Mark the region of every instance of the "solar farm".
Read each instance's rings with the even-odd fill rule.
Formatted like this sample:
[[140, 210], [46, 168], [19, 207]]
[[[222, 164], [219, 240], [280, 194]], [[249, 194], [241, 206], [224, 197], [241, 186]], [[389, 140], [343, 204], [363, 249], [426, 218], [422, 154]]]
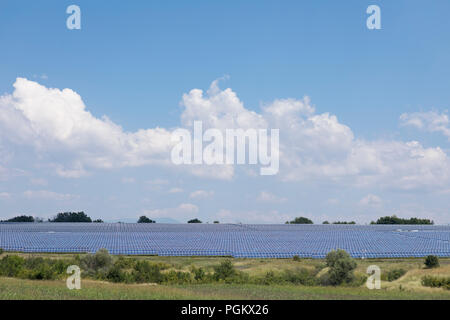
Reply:
[[450, 257], [450, 226], [396, 225], [258, 225], [230, 224], [157, 224], [83, 223], [0, 223], [0, 248], [6, 251], [52, 253], [93, 253], [102, 248], [106, 248], [111, 254], [122, 255], [196, 256], [231, 256], [237, 258], [291, 258], [295, 256], [307, 258], [324, 258], [330, 250], [341, 249], [346, 250], [353, 258], [394, 258], [423, 257], [429, 255]]

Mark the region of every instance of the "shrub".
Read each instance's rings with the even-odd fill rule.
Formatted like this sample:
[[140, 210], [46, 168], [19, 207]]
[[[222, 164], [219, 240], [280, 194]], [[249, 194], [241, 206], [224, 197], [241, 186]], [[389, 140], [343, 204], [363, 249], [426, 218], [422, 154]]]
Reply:
[[297, 261], [295, 262], [301, 261], [300, 257], [298, 255], [294, 255], [293, 257], [293, 261]]
[[322, 283], [326, 285], [340, 285], [344, 283], [350, 283], [354, 280], [354, 276], [353, 271], [357, 265], [353, 258], [344, 250], [339, 250], [335, 251], [332, 251], [326, 255], [326, 264], [329, 269], [327, 275], [322, 278]]
[[52, 261], [52, 268], [56, 274], [65, 274], [67, 270], [67, 268], [71, 265], [76, 263], [72, 263], [69, 261], [57, 260], [53, 260], [55, 261]]
[[52, 268], [48, 263], [42, 263], [36, 268], [26, 271], [26, 276], [28, 279], [37, 280], [52, 280], [57, 278], [57, 276], [55, 272]]
[[180, 284], [191, 283], [192, 281], [191, 273], [172, 270], [165, 274], [164, 275], [164, 282], [171, 284]]
[[313, 273], [308, 270], [304, 268], [298, 268], [298, 269], [294, 271], [290, 270], [285, 270], [282, 275], [281, 277], [281, 281], [299, 285], [312, 286], [317, 284], [318, 282]]
[[438, 288], [442, 287], [448, 290], [450, 290], [450, 277], [444, 277], [428, 276], [424, 276], [421, 281], [423, 286], [433, 287]]
[[21, 257], [14, 255], [7, 255], [0, 260], [0, 275], [8, 277], [17, 277], [23, 270], [25, 262], [25, 259]]
[[85, 256], [80, 259], [80, 265], [84, 272], [92, 276], [101, 274], [105, 274], [113, 265], [113, 258], [106, 249], [100, 249], [94, 254], [89, 254]]
[[275, 283], [277, 283], [279, 281], [275, 275], [276, 274], [272, 271], [268, 271], [265, 275], [264, 278], [261, 279], [260, 283], [262, 284], [269, 285]]
[[235, 276], [237, 273], [236, 269], [235, 269], [230, 260], [226, 260], [224, 261], [218, 265], [213, 267], [214, 268], [214, 272], [213, 276], [215, 280], [224, 280], [231, 277]]
[[389, 282], [395, 281], [396, 280], [403, 276], [407, 271], [403, 269], [392, 269], [394, 270], [390, 270], [387, 274], [386, 277]]
[[4, 252], [2, 248], [0, 248], [0, 255], [4, 253], [2, 252]]
[[161, 283], [163, 280], [163, 276], [161, 272], [161, 268], [159, 265], [150, 263], [147, 261], [137, 261], [132, 274], [134, 281], [141, 283]]
[[127, 273], [122, 270], [119, 266], [115, 265], [110, 269], [110, 270], [106, 272], [105, 277], [106, 280], [117, 283], [121, 282], [125, 283], [134, 282], [131, 280], [133, 280], [131, 276]]
[[434, 268], [439, 267], [439, 260], [437, 256], [433, 255], [430, 255], [426, 257], [424, 263], [427, 269], [428, 268]]
[[122, 269], [133, 269], [136, 264], [136, 261], [138, 261], [134, 258], [126, 258], [121, 256], [115, 261], [114, 265]]
[[191, 269], [191, 271], [194, 276], [194, 280], [198, 281], [199, 282], [203, 282], [206, 278], [206, 274], [204, 270], [200, 267], [201, 268], [196, 268], [194, 265]]
[[213, 267], [214, 271], [213, 276], [212, 274], [211, 280], [228, 283], [249, 283], [250, 279], [249, 275], [243, 272], [237, 271], [230, 260], [226, 260], [219, 264]]

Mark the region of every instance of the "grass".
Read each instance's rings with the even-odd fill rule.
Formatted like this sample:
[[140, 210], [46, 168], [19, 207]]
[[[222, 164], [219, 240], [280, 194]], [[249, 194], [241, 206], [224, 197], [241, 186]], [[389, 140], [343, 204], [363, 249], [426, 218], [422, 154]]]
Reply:
[[[445, 276], [450, 276], [450, 259], [440, 259], [440, 267], [435, 269], [424, 269], [423, 264], [423, 259], [367, 259], [357, 261], [358, 265], [355, 274], [364, 274], [369, 265], [378, 265], [384, 273], [394, 269], [405, 269], [407, 273], [393, 282], [382, 281], [382, 290], [369, 290], [365, 286], [357, 287], [311, 287], [292, 285], [273, 285], [201, 284], [175, 285], [129, 284], [118, 284], [82, 279], [82, 290], [67, 290], [64, 279], [55, 281], [30, 280], [7, 278], [0, 278], [0, 299], [150, 299], [221, 299], [225, 300], [244, 299], [348, 299], [352, 300], [361, 299], [443, 299], [450, 300], [450, 290], [425, 287], [421, 285], [421, 278], [426, 275]], [[303, 259], [296, 261], [289, 259], [231, 259], [236, 268], [253, 276], [263, 275], [269, 271], [293, 270], [299, 267], [311, 269], [323, 267], [324, 261], [319, 259]], [[170, 270], [187, 271], [193, 266], [201, 267], [208, 271], [212, 271], [213, 266], [227, 258], [221, 257], [174, 257], [141, 256], [137, 258], [170, 265]], [[23, 256], [40, 256], [55, 259], [66, 259], [75, 256], [68, 254], [17, 254]]]
[[260, 285], [229, 285], [221, 284], [168, 286], [159, 285], [116, 284], [87, 280], [83, 281], [81, 290], [67, 290], [64, 281], [38, 281], [9, 278], [0, 278], [0, 299], [17, 300], [27, 299], [88, 300], [99, 299], [103, 300], [116, 299], [124, 300], [129, 299], [168, 299], [191, 299], [195, 300], [199, 299], [244, 300], [248, 299], [265, 300], [274, 300], [278, 299], [297, 300], [323, 299], [340, 300], [375, 299], [430, 299], [434, 300], [443, 299], [450, 299], [450, 293], [442, 289], [435, 289], [427, 288], [417, 291], [406, 290], [402, 291], [386, 289], [378, 290], [369, 290], [365, 288], [331, 287], [310, 287], [287, 285], [264, 286]]

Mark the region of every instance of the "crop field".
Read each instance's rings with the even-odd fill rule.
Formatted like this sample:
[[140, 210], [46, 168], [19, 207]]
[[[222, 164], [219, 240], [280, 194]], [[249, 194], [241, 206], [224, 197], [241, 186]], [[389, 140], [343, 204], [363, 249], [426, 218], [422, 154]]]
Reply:
[[129, 255], [187, 256], [230, 256], [236, 258], [291, 258], [295, 256], [303, 258], [324, 258], [329, 251], [342, 248], [355, 258], [377, 258], [422, 257], [429, 255], [444, 257], [450, 257], [450, 226], [396, 225], [245, 225], [237, 224], [120, 224], [96, 223], [92, 224], [74, 223], [0, 223], [0, 248], [6, 251], [72, 253], [95, 252], [104, 247], [112, 254]]

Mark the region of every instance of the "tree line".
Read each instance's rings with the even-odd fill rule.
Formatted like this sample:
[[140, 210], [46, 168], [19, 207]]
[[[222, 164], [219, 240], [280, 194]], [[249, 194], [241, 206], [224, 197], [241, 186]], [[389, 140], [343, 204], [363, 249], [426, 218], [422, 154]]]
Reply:
[[[415, 225], [433, 225], [434, 221], [427, 219], [418, 218], [414, 217], [409, 219], [399, 218], [395, 215], [391, 216], [380, 217], [378, 220], [370, 222], [371, 225], [378, 224], [382, 225], [391, 224]], [[291, 221], [286, 221], [285, 224], [311, 224], [315, 223], [310, 219], [305, 217], [298, 217]], [[323, 221], [322, 224], [346, 224], [353, 225], [357, 223], [354, 221], [334, 221], [336, 222]]]
[[[376, 224], [383, 225], [389, 224], [390, 225], [396, 224], [401, 225], [433, 225], [434, 223], [432, 220], [413, 217], [409, 219], [399, 218], [394, 215], [392, 216], [381, 217], [377, 220], [371, 222], [372, 225]], [[103, 223], [102, 219], [92, 220], [85, 212], [81, 211], [82, 212], [66, 212], [58, 213], [55, 217], [48, 219], [48, 222], [71, 222], [94, 223]], [[6, 220], [0, 221], [1, 222], [43, 222], [43, 219], [31, 216], [22, 215]], [[304, 217], [297, 217], [291, 221], [286, 221], [285, 224], [315, 224], [311, 219]], [[356, 221], [339, 221], [331, 222], [325, 221], [321, 224], [344, 224], [355, 225]], [[156, 223], [156, 221], [144, 216], [140, 216], [136, 223]], [[196, 218], [187, 221], [187, 223], [204, 223], [197, 218]], [[219, 221], [214, 221], [215, 224], [220, 223]]]

